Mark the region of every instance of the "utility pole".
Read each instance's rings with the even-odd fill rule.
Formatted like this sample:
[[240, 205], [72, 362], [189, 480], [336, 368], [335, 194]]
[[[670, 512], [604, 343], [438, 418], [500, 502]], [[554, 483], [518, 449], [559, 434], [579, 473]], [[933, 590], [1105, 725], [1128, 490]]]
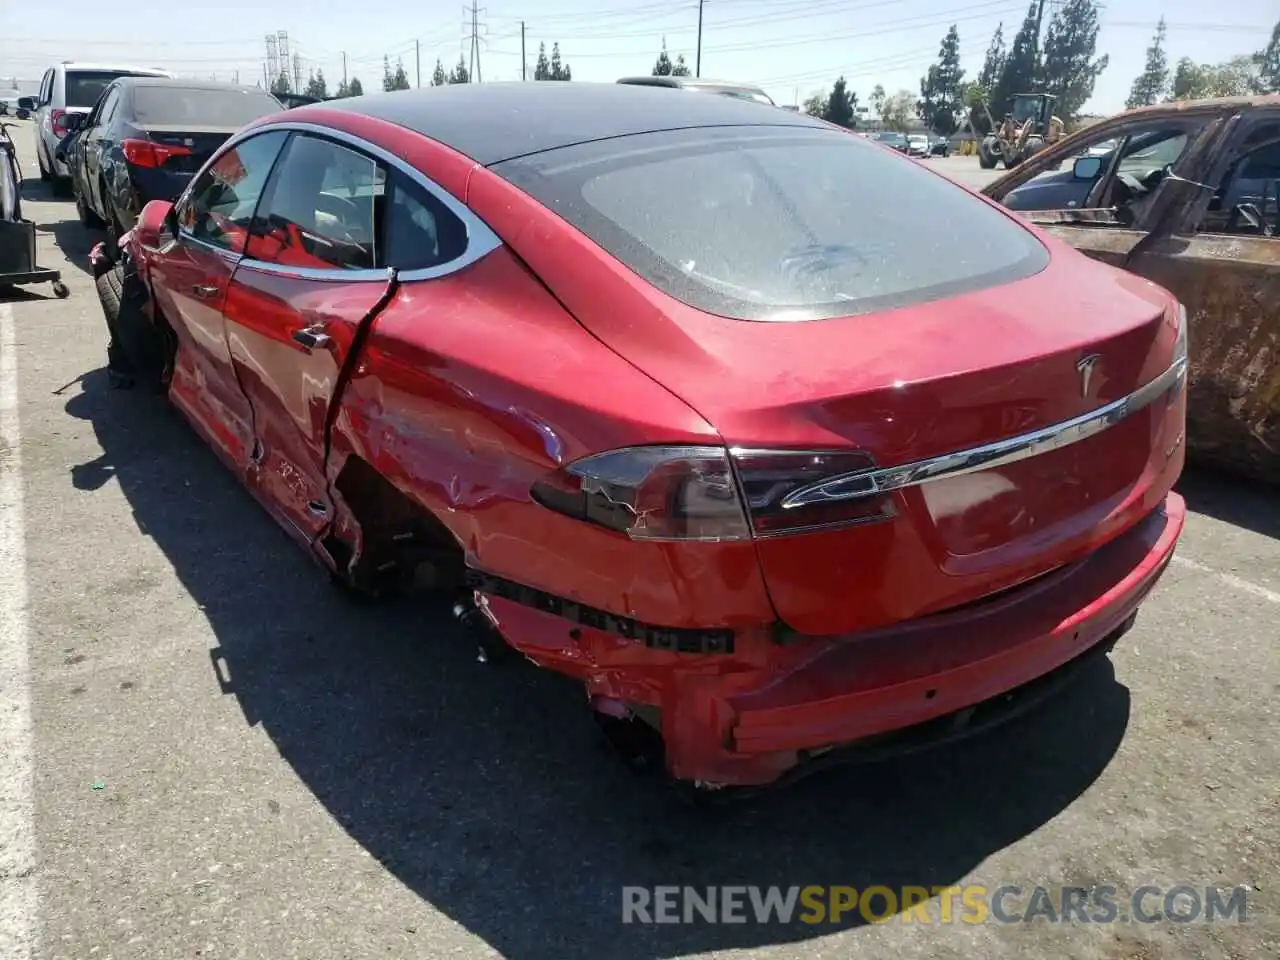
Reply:
[[521, 45], [522, 67], [522, 81], [527, 80], [527, 67], [525, 47], [525, 23], [522, 19], [521, 24]]
[[344, 89], [348, 86], [347, 62], [347, 55], [345, 51], [342, 52], [343, 70], [342, 84]]
[[415, 38], [415, 57], [416, 79], [416, 86], [420, 88], [421, 84], [420, 57], [420, 41]]
[[1036, 20], [1036, 26], [1033, 49], [1034, 54], [1038, 61], [1040, 50], [1041, 28], [1046, 4], [1046, 0], [1038, 0]]
[[703, 0], [699, 0], [698, 13], [697, 50], [695, 64], [695, 77], [700, 77], [700, 68], [702, 39], [703, 17]]

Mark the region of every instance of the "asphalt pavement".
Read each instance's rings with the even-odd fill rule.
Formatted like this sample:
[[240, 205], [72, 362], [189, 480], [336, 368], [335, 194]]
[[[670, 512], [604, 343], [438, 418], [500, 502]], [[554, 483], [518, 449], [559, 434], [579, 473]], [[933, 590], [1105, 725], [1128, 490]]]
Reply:
[[[1063, 694], [1012, 725], [944, 751], [821, 776], [731, 813], [704, 814], [682, 806], [657, 783], [624, 771], [601, 745], [576, 685], [522, 663], [482, 666], [443, 610], [421, 602], [363, 607], [343, 599], [158, 397], [107, 389], [104, 324], [85, 258], [94, 238], [37, 178], [28, 124], [15, 134], [27, 174], [25, 211], [38, 225], [42, 263], [61, 268], [72, 293], [65, 301], [36, 286], [0, 305], [0, 959], [242, 958], [615, 957], [746, 956], [774, 958], [1255, 958], [1280, 955], [1280, 502], [1273, 493], [1192, 473], [1180, 485], [1192, 509], [1178, 557], [1121, 645]], [[1020, 887], [1004, 916], [1025, 915], [1033, 887], [1247, 889], [1247, 915], [1218, 921], [1094, 922], [943, 922], [936, 900], [925, 918], [866, 923], [856, 912], [840, 923], [622, 924], [622, 887], [680, 885]], [[971, 157], [929, 161], [974, 186], [985, 176]]]

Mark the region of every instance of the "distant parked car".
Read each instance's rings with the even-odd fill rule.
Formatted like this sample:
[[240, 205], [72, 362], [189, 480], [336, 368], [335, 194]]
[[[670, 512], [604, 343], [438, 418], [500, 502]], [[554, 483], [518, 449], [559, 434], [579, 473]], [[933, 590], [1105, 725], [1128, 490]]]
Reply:
[[118, 236], [131, 227], [141, 208], [150, 200], [175, 200], [202, 165], [226, 139], [250, 121], [284, 111], [280, 101], [258, 88], [210, 82], [135, 77], [113, 80], [86, 118], [72, 118], [75, 136], [60, 148], [71, 171], [77, 208], [83, 223], [92, 226], [105, 225], [109, 235]]
[[8, 89], [0, 89], [0, 115], [16, 115], [19, 108], [18, 102], [21, 98], [21, 93], [16, 89], [10, 88]]
[[777, 105], [762, 89], [754, 85], [732, 82], [680, 76], [638, 76], [619, 79], [618, 84], [660, 86], [729, 96], [773, 106]]
[[894, 131], [880, 131], [871, 135], [871, 138], [891, 148], [903, 153], [909, 153], [909, 147], [907, 138], [904, 134]]
[[125, 65], [73, 62], [67, 61], [51, 67], [44, 73], [38, 97], [21, 97], [18, 105], [31, 111], [36, 121], [36, 153], [41, 179], [52, 183], [56, 191], [67, 191], [70, 187], [70, 170], [55, 158], [56, 147], [72, 131], [72, 123], [68, 118], [77, 114], [87, 114], [111, 82], [122, 76], [172, 77], [169, 72], [158, 69]]
[[931, 143], [930, 138], [926, 135], [911, 135], [907, 137], [908, 155], [921, 158], [929, 156], [931, 152]]
[[945, 157], [949, 156], [951, 147], [950, 140], [945, 137], [934, 135], [930, 135], [930, 155]]

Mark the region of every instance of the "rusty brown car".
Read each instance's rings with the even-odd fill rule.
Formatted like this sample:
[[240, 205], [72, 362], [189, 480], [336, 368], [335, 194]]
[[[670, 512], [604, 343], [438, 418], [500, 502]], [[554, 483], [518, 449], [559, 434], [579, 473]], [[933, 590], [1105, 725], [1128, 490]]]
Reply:
[[1280, 94], [1171, 103], [1129, 111], [1087, 128], [1050, 147], [986, 187], [982, 192], [1095, 258], [1126, 269], [1174, 292], [1189, 314], [1190, 366], [1187, 443], [1191, 459], [1280, 485], [1280, 226], [1277, 222], [1280, 193]]

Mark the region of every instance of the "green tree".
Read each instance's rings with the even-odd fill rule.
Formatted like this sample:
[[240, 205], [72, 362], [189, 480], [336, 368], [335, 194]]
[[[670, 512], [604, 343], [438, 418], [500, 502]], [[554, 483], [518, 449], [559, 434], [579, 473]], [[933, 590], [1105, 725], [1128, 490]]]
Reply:
[[562, 64], [558, 43], [553, 43], [552, 52], [550, 62], [550, 75], [548, 79], [559, 81], [567, 81], [571, 80], [571, 71], [567, 64]]
[[363, 95], [363, 90], [362, 85], [358, 78], [353, 76], [351, 79], [348, 90], [348, 95], [352, 97], [358, 97]]
[[319, 99], [326, 99], [328, 96], [326, 82], [322, 70], [318, 70], [310, 74], [304, 93], [308, 96], [315, 97]]
[[1164, 47], [1166, 36], [1166, 25], [1163, 16], [1159, 22], [1151, 46], [1148, 47], [1145, 69], [1134, 81], [1125, 106], [1129, 109], [1155, 104], [1165, 98], [1169, 88], [1170, 72]]
[[533, 77], [534, 81], [548, 80], [552, 79], [550, 64], [546, 54], [545, 43], [540, 43], [538, 56], [535, 65]]
[[1184, 100], [1247, 95], [1258, 92], [1264, 83], [1257, 55], [1240, 55], [1220, 64], [1198, 64], [1186, 57], [1179, 60], [1174, 72], [1171, 100]]
[[871, 106], [875, 113], [878, 121], [882, 118], [884, 105], [887, 95], [883, 85], [876, 84], [871, 94]]
[[676, 59], [673, 64], [671, 74], [673, 76], [691, 76], [692, 72], [688, 66], [682, 54], [678, 54]]
[[440, 86], [449, 83], [449, 78], [443, 67], [440, 59], [438, 58], [432, 75], [431, 82], [431, 86]]
[[402, 60], [398, 60], [396, 68], [392, 71], [388, 58], [384, 56], [384, 68], [383, 87], [384, 91], [408, 90], [410, 86], [403, 64]]
[[856, 94], [851, 93], [848, 89], [846, 79], [841, 75], [834, 83], [831, 93], [827, 98], [821, 115], [822, 119], [846, 128], [853, 128], [856, 124], [856, 109], [857, 101]]
[[1256, 55], [1259, 85], [1262, 93], [1280, 93], [1280, 20], [1274, 28], [1268, 45]]
[[1045, 92], [1058, 96], [1055, 112], [1065, 119], [1075, 117], [1092, 95], [1098, 77], [1107, 67], [1109, 60], [1107, 55], [1095, 58], [1099, 28], [1098, 5], [1096, 0], [1064, 0], [1051, 19], [1045, 40], [1042, 70], [1042, 81]]
[[885, 99], [880, 114], [883, 125], [886, 129], [898, 130], [905, 133], [915, 110], [916, 98], [910, 91], [903, 89]]
[[804, 101], [802, 111], [809, 116], [820, 117], [824, 116], [827, 110], [828, 96], [823, 92], [816, 92]]
[[968, 109], [970, 122], [979, 136], [990, 131], [984, 104], [993, 110], [997, 109], [994, 99], [995, 89], [1003, 74], [1007, 56], [1003, 35], [1003, 24], [999, 23], [986, 52], [982, 68], [976, 80], [967, 86], [964, 101]]
[[470, 76], [468, 68], [460, 53], [459, 60], [448, 78], [448, 83], [453, 84], [466, 83], [470, 83]]
[[665, 38], [662, 43], [662, 48], [653, 68], [651, 75], [656, 77], [672, 75], [673, 70], [673, 66], [667, 52]]
[[337, 98], [345, 98], [351, 96], [348, 82], [344, 79], [339, 85], [334, 95]]
[[272, 83], [270, 93], [280, 95], [288, 94], [292, 92], [292, 85], [287, 71], [283, 71]]
[[940, 45], [938, 63], [930, 66], [926, 75], [921, 81], [921, 96], [916, 106], [918, 114], [930, 129], [943, 136], [951, 136], [958, 127], [958, 118], [963, 111], [962, 88], [965, 71], [960, 67], [958, 30], [953, 24]]
[[1041, 73], [1038, 49], [1038, 2], [1031, 2], [1026, 16], [1001, 64], [999, 77], [991, 87], [989, 99], [990, 112], [998, 124], [1004, 114], [1010, 110], [1013, 98], [1015, 94], [1033, 92]]

